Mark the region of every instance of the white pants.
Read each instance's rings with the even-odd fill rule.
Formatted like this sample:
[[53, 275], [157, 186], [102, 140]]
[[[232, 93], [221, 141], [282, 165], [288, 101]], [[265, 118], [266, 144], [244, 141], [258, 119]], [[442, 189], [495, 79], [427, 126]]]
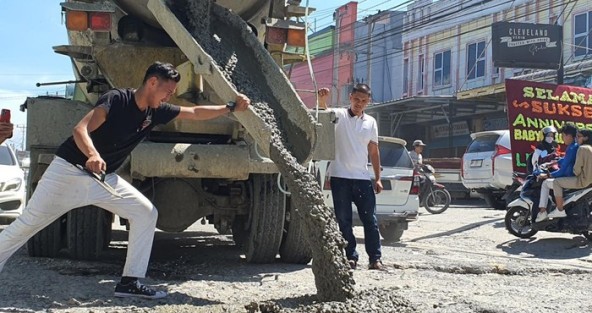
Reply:
[[550, 191], [553, 187], [554, 178], [549, 178], [544, 180], [541, 186], [540, 198], [539, 203], [539, 208], [547, 208], [547, 206], [549, 198]]
[[107, 174], [105, 181], [116, 190], [123, 198], [113, 196], [87, 174], [63, 159], [56, 157], [51, 163], [43, 175], [21, 216], [0, 233], [0, 272], [7, 261], [9, 257], [23, 245], [35, 234], [72, 209], [89, 205], [100, 207], [128, 220], [130, 225], [129, 236], [129, 242], [123, 276], [137, 277], [141, 278], [145, 276], [150, 256], [158, 213], [156, 209], [148, 199], [127, 182], [114, 173]]

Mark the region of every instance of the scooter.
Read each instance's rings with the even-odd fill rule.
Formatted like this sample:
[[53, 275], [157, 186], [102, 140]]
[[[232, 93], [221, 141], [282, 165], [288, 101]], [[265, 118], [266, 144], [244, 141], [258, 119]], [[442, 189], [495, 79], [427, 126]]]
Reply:
[[[538, 175], [547, 169], [542, 165], [539, 171], [535, 171], [527, 177], [522, 187], [519, 198], [510, 203], [505, 217], [505, 228], [513, 235], [520, 238], [530, 238], [539, 231], [558, 232], [563, 233], [582, 234], [590, 241], [592, 241], [592, 212], [591, 208], [592, 204], [592, 187], [582, 189], [564, 190], [564, 208], [567, 215], [565, 218], [558, 218], [545, 220], [537, 223], [535, 221], [539, 211], [539, 199], [542, 182], [537, 179]], [[555, 209], [555, 204], [554, 197], [550, 194], [546, 212], [550, 212]]]
[[[513, 172], [512, 177], [513, 183], [508, 188], [502, 198], [508, 204], [515, 200], [519, 198], [523, 186], [529, 174], [524, 173], [520, 172]], [[558, 169], [557, 165], [555, 161], [558, 159], [558, 155], [556, 153], [552, 153], [541, 159], [541, 167], [546, 169], [548, 171], [553, 171]], [[508, 209], [509, 205], [505, 208]]]
[[[524, 173], [518, 172], [513, 172], [512, 179], [513, 183], [508, 188], [505, 193], [502, 197], [506, 204], [508, 204], [520, 197], [520, 193], [528, 175]], [[505, 208], [508, 209], [508, 207]]]
[[419, 166], [419, 173], [424, 176], [421, 180], [421, 183], [419, 195], [420, 206], [422, 206], [429, 212], [433, 214], [440, 214], [447, 210], [451, 202], [451, 195], [446, 189], [444, 185], [437, 183], [434, 175], [435, 169], [430, 165], [427, 164]]

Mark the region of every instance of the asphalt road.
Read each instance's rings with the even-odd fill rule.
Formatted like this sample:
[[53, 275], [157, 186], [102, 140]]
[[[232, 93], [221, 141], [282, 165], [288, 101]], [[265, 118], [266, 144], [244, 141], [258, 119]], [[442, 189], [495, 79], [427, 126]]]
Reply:
[[[589, 282], [592, 278], [591, 248], [584, 236], [539, 232], [531, 239], [520, 239], [508, 234], [503, 222], [505, 211], [497, 211], [483, 207], [484, 203], [477, 199], [453, 204], [444, 214], [432, 215], [422, 209], [418, 221], [410, 224], [399, 243], [383, 245], [383, 259], [386, 271], [369, 271], [362, 266], [367, 262], [363, 246], [363, 229], [355, 227], [361, 266], [354, 273], [357, 289], [392, 288], [401, 296], [410, 300], [420, 312], [592, 312]], [[314, 280], [310, 265], [274, 264], [247, 264], [229, 236], [217, 234], [212, 226], [197, 223], [183, 233], [156, 233], [147, 282], [168, 289], [171, 296], [164, 301], [147, 303], [142, 300], [112, 299], [112, 289], [118, 279], [125, 258], [126, 234], [122, 229], [115, 229], [110, 247], [100, 261], [90, 262], [28, 257], [24, 248], [18, 251], [0, 274], [0, 312], [49, 312], [244, 312], [244, 305], [252, 301], [273, 300], [288, 308], [312, 302], [310, 295], [315, 293]]]

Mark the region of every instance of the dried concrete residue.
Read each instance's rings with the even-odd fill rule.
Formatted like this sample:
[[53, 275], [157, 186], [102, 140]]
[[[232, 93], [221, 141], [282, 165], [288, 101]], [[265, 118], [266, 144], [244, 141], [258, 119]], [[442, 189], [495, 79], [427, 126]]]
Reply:
[[[282, 115], [283, 100], [273, 96], [286, 91], [272, 91], [266, 82], [265, 71], [269, 71], [269, 64], [259, 64], [262, 60], [249, 51], [253, 50], [241, 36], [255, 36], [244, 32], [249, 27], [237, 16], [207, 0], [193, 0], [191, 1], [174, 1], [168, 5], [205, 50], [216, 62], [219, 68], [238, 91], [245, 94], [251, 99], [255, 112], [272, 128], [271, 159], [275, 162], [288, 185], [298, 212], [303, 215], [309, 242], [313, 251], [312, 269], [314, 274], [318, 298], [322, 301], [345, 301], [354, 297], [354, 281], [343, 252], [345, 244], [334, 218], [334, 213], [324, 205], [321, 191], [313, 175], [309, 174], [305, 168], [298, 163], [299, 148], [311, 144], [309, 139], [295, 134], [300, 128], [287, 125], [290, 121]], [[380, 306], [382, 301], [377, 298], [372, 307]], [[204, 21], [206, 17], [204, 12], [210, 12], [208, 21]]]

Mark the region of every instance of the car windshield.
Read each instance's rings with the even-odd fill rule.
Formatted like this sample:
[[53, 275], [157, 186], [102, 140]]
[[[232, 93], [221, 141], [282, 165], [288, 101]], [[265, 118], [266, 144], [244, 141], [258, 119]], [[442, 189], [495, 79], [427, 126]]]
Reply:
[[486, 135], [475, 138], [469, 146], [466, 152], [469, 153], [476, 153], [481, 152], [494, 151], [495, 149], [495, 145], [500, 135], [494, 134], [490, 135]]
[[16, 161], [6, 146], [0, 146], [0, 165], [16, 165]]
[[381, 141], [379, 144], [380, 156], [381, 162], [381, 166], [393, 167], [408, 168], [413, 169], [413, 162], [410, 157], [407, 151], [403, 145], [396, 143]]

